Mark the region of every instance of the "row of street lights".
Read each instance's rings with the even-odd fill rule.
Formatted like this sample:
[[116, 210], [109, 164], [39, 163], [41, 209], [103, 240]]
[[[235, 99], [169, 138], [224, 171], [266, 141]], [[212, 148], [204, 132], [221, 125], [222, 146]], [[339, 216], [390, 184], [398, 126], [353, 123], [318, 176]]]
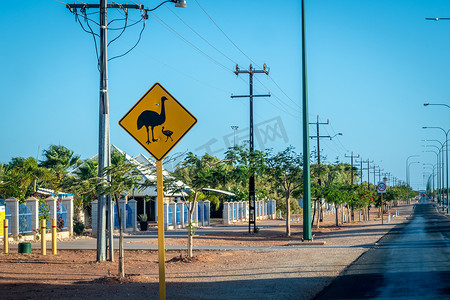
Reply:
[[[437, 140], [422, 140], [428, 142], [437, 142], [441, 147], [434, 145], [425, 145], [425, 147], [432, 147], [436, 148], [439, 152], [427, 150], [423, 152], [431, 152], [436, 154], [437, 159], [436, 166], [437, 184], [439, 192], [438, 198], [442, 205], [443, 210], [445, 210], [444, 201], [445, 200], [447, 208], [447, 214], [449, 211], [449, 189], [448, 191], [449, 183], [449, 172], [448, 149], [448, 135], [450, 130], [445, 130], [444, 128], [436, 126], [428, 127], [430, 126], [424, 126], [423, 129], [437, 129], [441, 130], [445, 134], [445, 138], [444, 142]], [[424, 106], [426, 107], [431, 105], [438, 106], [444, 106], [450, 109], [450, 106], [446, 104], [425, 103]], [[435, 166], [431, 164], [432, 168], [433, 184], [433, 190], [434, 188], [434, 170]], [[446, 164], [445, 173], [445, 177], [444, 174], [444, 145], [445, 147], [445, 166]], [[444, 194], [444, 187], [446, 191]], [[444, 183], [444, 178], [445, 180], [445, 186]]]

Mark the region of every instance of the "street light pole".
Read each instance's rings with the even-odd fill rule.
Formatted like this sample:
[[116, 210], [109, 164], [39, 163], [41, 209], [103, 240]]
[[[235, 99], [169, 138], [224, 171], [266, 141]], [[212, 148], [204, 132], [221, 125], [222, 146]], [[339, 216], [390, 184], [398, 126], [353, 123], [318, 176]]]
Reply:
[[310, 159], [309, 136], [308, 104], [307, 91], [307, 77], [306, 56], [305, 33], [305, 0], [301, 0], [301, 19], [302, 24], [301, 28], [302, 50], [302, 114], [303, 136], [303, 241], [312, 241], [311, 210], [310, 169]]
[[[425, 147], [433, 147], [437, 148], [438, 152], [438, 156], [439, 168], [442, 170], [439, 175], [440, 186], [439, 195], [439, 202], [442, 206], [442, 210], [444, 211], [445, 210], [444, 203], [444, 184], [445, 180], [444, 163], [445, 159], [444, 158], [444, 149], [443, 151], [444, 146], [445, 145], [438, 140], [433, 140], [435, 139], [432, 140], [423, 140], [421, 141], [430, 142], [435, 142], [439, 143], [441, 147], [439, 148], [438, 146], [432, 145], [425, 145]], [[440, 157], [439, 153], [441, 153]]]
[[[435, 169], [436, 165], [430, 164], [423, 163], [425, 164], [423, 164], [425, 170], [426, 169], [431, 169], [432, 171], [432, 194], [434, 191], [434, 187], [435, 187], [434, 183], [435, 183], [434, 179]], [[425, 167], [426, 166], [428, 167]]]
[[[419, 155], [412, 155], [408, 157], [407, 156], [406, 163], [406, 176], [407, 184], [410, 188], [412, 186], [410, 186], [409, 169], [408, 160], [413, 157], [419, 157]], [[408, 191], [408, 203], [410, 203], [410, 195]]]
[[409, 176], [408, 163], [409, 159], [413, 157], [419, 157], [419, 155], [412, 155], [408, 157], [407, 156], [406, 163], [406, 176], [407, 184], [410, 185], [410, 180]]
[[440, 159], [439, 155], [440, 151], [439, 147], [433, 145], [429, 145], [429, 146], [433, 146], [437, 148], [439, 152], [438, 152], [431, 150], [423, 151], [433, 153], [436, 155], [436, 176], [437, 180], [436, 181], [436, 185], [438, 192], [438, 202], [439, 204], [441, 199], [440, 195], [441, 191], [440, 180], [441, 179], [440, 176]]
[[[410, 162], [407, 166], [408, 174], [409, 179], [410, 177], [410, 165], [417, 163], [421, 163], [417, 161], [418, 162]], [[409, 203], [407, 204], [410, 204], [410, 196], [409, 199]], [[410, 184], [409, 186], [412, 188]]]
[[449, 176], [448, 178], [449, 172], [448, 152], [448, 134], [450, 131], [450, 129], [446, 131], [446, 130], [440, 127], [435, 127], [437, 126], [431, 127], [426, 127], [426, 126], [422, 128], [425, 129], [429, 129], [427, 128], [434, 129], [439, 129], [443, 131], [445, 135], [446, 155], [446, 198], [446, 209], [448, 214], [449, 212]]

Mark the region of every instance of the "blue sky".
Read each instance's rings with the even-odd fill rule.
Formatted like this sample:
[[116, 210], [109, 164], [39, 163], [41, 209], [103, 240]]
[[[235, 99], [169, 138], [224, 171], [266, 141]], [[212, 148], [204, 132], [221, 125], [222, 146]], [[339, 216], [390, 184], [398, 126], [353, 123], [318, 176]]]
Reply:
[[[148, 19], [139, 45], [127, 55], [109, 62], [109, 82], [112, 143], [133, 156], [145, 151], [117, 124], [120, 119], [155, 82], [159, 82], [198, 118], [198, 123], [171, 152], [192, 151], [201, 155], [207, 150], [219, 156], [233, 140], [232, 124], [238, 126], [238, 144], [248, 139], [249, 110], [248, 99], [230, 99], [231, 94], [248, 94], [248, 76], [237, 76], [232, 73], [237, 62], [241, 69], [248, 69], [250, 62], [259, 69], [265, 62], [270, 69], [270, 77], [255, 74], [255, 93], [271, 93], [273, 97], [255, 99], [256, 148], [282, 150], [291, 144], [300, 152], [302, 148], [301, 118], [300, 1], [249, 1], [197, 1], [233, 42], [237, 47], [217, 28], [194, 0], [189, 0], [187, 9], [174, 8], [172, 4], [161, 7]], [[330, 125], [321, 125], [321, 135], [345, 134], [332, 140], [321, 139], [321, 151], [333, 162], [338, 155], [341, 161], [350, 161], [343, 156], [352, 152], [370, 160], [400, 179], [405, 180], [405, 161], [408, 156], [417, 154], [421, 163], [437, 163], [433, 153], [423, 153], [422, 139], [445, 139], [439, 130], [424, 130], [421, 126], [438, 126], [449, 129], [449, 109], [438, 106], [422, 107], [425, 102], [450, 104], [449, 90], [450, 72], [450, 21], [425, 21], [426, 17], [450, 17], [449, 1], [415, 0], [317, 0], [306, 2], [309, 116], [312, 123], [319, 114], [321, 122], [330, 121]], [[15, 4], [4, 4], [0, 13], [2, 70], [0, 74], [2, 143], [0, 161], [5, 163], [15, 156], [33, 157], [51, 144], [65, 145], [84, 158], [96, 155], [98, 145], [98, 101], [99, 75], [92, 36], [84, 32], [64, 5], [56, 1], [27, 1], [19, 10]], [[127, 51], [136, 41], [142, 28], [141, 23], [126, 30], [121, 38], [111, 44], [108, 50], [109, 58]], [[423, 188], [423, 164], [412, 164], [411, 169], [411, 182], [414, 188]], [[123, 17], [121, 12], [110, 10], [108, 20]], [[129, 11], [129, 20], [140, 20], [139, 11]], [[159, 1], [137, 1], [151, 8]], [[112, 23], [110, 28], [120, 27], [120, 21]], [[109, 30], [110, 40], [118, 33]], [[315, 134], [315, 128], [311, 125], [309, 134]], [[92, 14], [91, 18], [98, 21], [98, 14]], [[315, 149], [315, 140], [311, 141], [311, 149]], [[97, 26], [91, 23], [93, 30], [98, 32]], [[186, 23], [202, 37], [193, 32]]]

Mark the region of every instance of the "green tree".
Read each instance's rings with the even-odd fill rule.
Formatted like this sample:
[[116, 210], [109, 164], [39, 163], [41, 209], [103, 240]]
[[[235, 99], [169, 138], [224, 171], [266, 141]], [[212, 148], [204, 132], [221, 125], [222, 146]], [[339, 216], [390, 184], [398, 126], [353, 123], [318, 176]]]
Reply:
[[40, 165], [47, 168], [52, 169], [55, 173], [59, 184], [61, 184], [63, 178], [69, 171], [71, 169], [81, 163], [80, 157], [74, 154], [74, 152], [64, 146], [58, 145], [50, 145], [48, 149], [44, 150], [43, 153], [44, 159], [40, 161]]
[[271, 179], [273, 180], [277, 187], [280, 187], [286, 203], [286, 235], [290, 237], [291, 233], [290, 222], [291, 218], [290, 203], [290, 198], [294, 191], [298, 190], [302, 185], [302, 170], [301, 166], [302, 162], [302, 157], [294, 151], [294, 146], [289, 146], [284, 150], [275, 154], [268, 152], [265, 159], [267, 166], [266, 171]]
[[92, 201], [96, 199], [98, 194], [97, 187], [99, 181], [98, 174], [98, 161], [95, 159], [87, 159], [73, 172], [74, 176], [65, 176], [63, 180], [62, 187], [65, 191], [74, 194], [74, 203], [75, 213], [77, 220], [81, 222], [82, 214], [84, 209], [90, 207]]
[[36, 184], [39, 184], [43, 182], [52, 182], [54, 178], [49, 170], [43, 167], [39, 167], [35, 159], [31, 157], [27, 158], [19, 157], [13, 157], [7, 167], [3, 165], [0, 176], [0, 189], [3, 197], [7, 198], [13, 196], [22, 201], [36, 191]]
[[250, 178], [254, 173], [255, 177], [255, 198], [258, 200], [262, 200], [267, 198], [271, 192], [271, 186], [270, 181], [265, 171], [266, 166], [265, 163], [265, 155], [263, 151], [255, 150], [251, 153], [248, 148], [242, 147], [230, 147], [225, 153], [225, 158], [224, 162], [230, 167], [229, 172], [229, 179], [228, 184], [230, 184], [229, 190], [236, 194], [239, 199], [248, 199], [249, 197], [248, 191]]
[[342, 185], [338, 184], [332, 184], [325, 187], [324, 191], [324, 195], [328, 201], [329, 201], [334, 204], [335, 208], [336, 224], [336, 226], [339, 226], [339, 221], [338, 210], [341, 205], [345, 202], [346, 198], [345, 192], [346, 193], [345, 189]]
[[119, 208], [118, 201], [121, 199], [122, 195], [127, 195], [131, 193], [134, 188], [140, 189], [143, 187], [139, 171], [137, 171], [136, 166], [130, 163], [125, 160], [125, 155], [123, 155], [123, 159], [119, 160], [113, 165], [104, 169], [103, 176], [110, 176], [110, 181], [100, 181], [98, 187], [101, 195], [108, 195], [112, 197], [117, 206], [119, 226], [119, 277], [125, 277], [124, 262], [123, 232], [122, 217], [122, 212]]
[[219, 159], [208, 154], [206, 154], [201, 158], [190, 152], [188, 152], [184, 160], [180, 162], [174, 173], [174, 179], [171, 181], [170, 188], [173, 194], [180, 194], [188, 210], [188, 257], [193, 257], [193, 238], [196, 226], [192, 221], [195, 205], [203, 188], [214, 188], [221, 184], [221, 185], [225, 185], [227, 178], [227, 166]]

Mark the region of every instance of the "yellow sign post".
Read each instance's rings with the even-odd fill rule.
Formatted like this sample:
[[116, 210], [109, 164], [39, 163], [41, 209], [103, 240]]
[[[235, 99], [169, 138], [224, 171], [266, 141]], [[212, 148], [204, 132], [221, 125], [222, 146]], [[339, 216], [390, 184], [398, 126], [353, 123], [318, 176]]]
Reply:
[[163, 189], [163, 172], [162, 161], [158, 160], [156, 163], [157, 173], [157, 202], [158, 224], [158, 245], [159, 267], [159, 299], [166, 299], [165, 282], [165, 251], [164, 228], [164, 212]]
[[155, 83], [147, 92], [125, 115], [119, 122], [119, 125], [127, 132], [156, 159], [157, 187], [158, 241], [159, 267], [159, 299], [166, 299], [165, 278], [165, 252], [164, 229], [164, 214], [163, 171], [162, 160], [196, 123], [197, 119], [163, 87], [159, 83]]

